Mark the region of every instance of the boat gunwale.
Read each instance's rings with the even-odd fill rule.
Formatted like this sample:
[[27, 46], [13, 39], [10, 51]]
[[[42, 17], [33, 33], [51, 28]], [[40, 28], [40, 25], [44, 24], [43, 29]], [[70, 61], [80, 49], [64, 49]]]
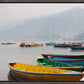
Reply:
[[77, 61], [84, 61], [84, 59], [80, 59], [70, 60], [56, 60], [51, 58], [53, 57], [48, 56], [48, 58], [54, 61], [64, 62], [68, 62]]
[[55, 55], [51, 54], [42, 54], [40, 55], [51, 56], [58, 56], [63, 57], [61, 56], [68, 57], [73, 57], [80, 56], [84, 56], [84, 55], [68, 55], [56, 54]]

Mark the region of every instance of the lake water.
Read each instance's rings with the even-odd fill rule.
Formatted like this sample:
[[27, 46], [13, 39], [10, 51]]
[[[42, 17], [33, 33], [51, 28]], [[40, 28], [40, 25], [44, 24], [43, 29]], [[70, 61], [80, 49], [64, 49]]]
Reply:
[[36, 65], [36, 61], [35, 63], [37, 57], [42, 57], [41, 54], [41, 53], [54, 54], [77, 54], [75, 55], [80, 54], [84, 54], [84, 50], [72, 50], [69, 48], [54, 48], [54, 46], [46, 46], [44, 43], [43, 47], [25, 47], [23, 48], [19, 47], [19, 43], [12, 45], [1, 45], [0, 43], [0, 81], [8, 81], [8, 77], [9, 71], [10, 70], [8, 66], [8, 62], [18, 62], [23, 63]]

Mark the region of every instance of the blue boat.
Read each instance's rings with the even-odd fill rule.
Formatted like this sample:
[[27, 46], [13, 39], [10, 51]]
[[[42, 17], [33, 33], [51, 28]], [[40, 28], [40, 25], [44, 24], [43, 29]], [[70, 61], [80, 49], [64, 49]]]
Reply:
[[58, 57], [48, 56], [49, 59], [56, 61], [62, 62], [73, 65], [78, 66], [83, 66], [84, 68], [84, 59], [76, 59], [64, 58]]
[[54, 47], [69, 47], [69, 45], [65, 45], [59, 44], [55, 44]]
[[76, 50], [80, 50], [84, 49], [84, 46], [74, 46], [76, 47], [73, 46], [69, 48]]
[[72, 47], [81, 46], [81, 44], [78, 45], [74, 44], [75, 45], [71, 44], [73, 45], [65, 44], [55, 44], [54, 47]]

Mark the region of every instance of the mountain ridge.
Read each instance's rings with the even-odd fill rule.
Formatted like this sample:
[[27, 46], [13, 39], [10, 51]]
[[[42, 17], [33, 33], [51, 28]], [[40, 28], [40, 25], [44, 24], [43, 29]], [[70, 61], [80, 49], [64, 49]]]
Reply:
[[83, 33], [84, 28], [83, 30], [84, 24], [83, 25], [84, 19], [84, 9], [79, 8], [75, 7], [77, 8], [74, 8], [64, 11], [60, 13], [50, 15], [36, 18], [32, 19], [24, 20], [21, 24], [17, 25], [14, 27], [10, 29], [7, 29], [2, 32], [0, 32], [0, 39], [13, 39], [26, 38], [26, 37], [30, 38], [33, 37], [31, 38], [43, 39], [47, 40], [48, 39], [57, 39], [64, 38], [62, 39], [67, 39], [71, 38], [70, 39], [81, 33]]

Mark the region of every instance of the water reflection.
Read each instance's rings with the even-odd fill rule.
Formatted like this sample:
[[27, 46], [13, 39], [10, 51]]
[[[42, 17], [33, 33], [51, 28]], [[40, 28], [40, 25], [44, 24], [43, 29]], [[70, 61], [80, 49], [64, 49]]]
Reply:
[[13, 77], [11, 73], [11, 71], [9, 71], [8, 78], [9, 81], [19, 81]]
[[32, 82], [34, 81], [32, 80], [33, 81], [29, 80], [22, 80], [18, 78], [16, 78], [10, 73], [12, 73], [11, 69], [8, 74], [8, 81], [20, 81], [25, 82], [23, 81]]
[[84, 54], [84, 50], [70, 50], [70, 52], [83, 52]]

